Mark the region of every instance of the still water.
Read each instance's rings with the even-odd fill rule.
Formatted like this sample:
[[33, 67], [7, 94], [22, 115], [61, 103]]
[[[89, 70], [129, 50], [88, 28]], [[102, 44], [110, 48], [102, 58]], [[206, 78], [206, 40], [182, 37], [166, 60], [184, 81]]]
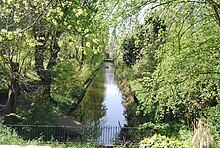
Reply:
[[119, 122], [122, 126], [126, 123], [124, 113], [124, 108], [122, 104], [122, 95], [117, 85], [114, 75], [114, 67], [112, 63], [104, 63], [104, 65], [95, 78], [87, 90], [86, 94], [78, 109], [72, 114], [76, 120], [77, 120], [86, 125], [97, 127], [112, 126], [119, 126]]
[[119, 126], [119, 122], [122, 125], [126, 124], [125, 123], [125, 118], [123, 112], [124, 114], [124, 108], [122, 104], [122, 95], [119, 89], [115, 80], [114, 73], [114, 68], [112, 63], [105, 63], [105, 83], [104, 100], [103, 104], [106, 108], [106, 112], [105, 116], [101, 119], [101, 126]]

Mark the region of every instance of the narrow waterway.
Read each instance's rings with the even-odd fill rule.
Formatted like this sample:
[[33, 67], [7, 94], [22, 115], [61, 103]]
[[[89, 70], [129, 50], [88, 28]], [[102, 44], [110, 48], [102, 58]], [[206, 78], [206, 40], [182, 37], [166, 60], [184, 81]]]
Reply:
[[114, 70], [113, 63], [105, 63], [105, 83], [104, 100], [103, 104], [106, 108], [106, 113], [102, 120], [101, 125], [102, 126], [119, 126], [119, 122], [122, 125], [126, 124], [125, 123], [124, 108], [122, 104], [122, 95], [119, 89], [115, 80], [114, 74]]
[[71, 114], [73, 115], [75, 119], [83, 123], [83, 124], [97, 126], [101, 127], [108, 126], [119, 126], [119, 122], [122, 126], [126, 123], [124, 113], [124, 108], [122, 102], [122, 95], [117, 85], [114, 75], [114, 67], [113, 63], [111, 63], [105, 62], [102, 68], [92, 82], [87, 90], [86, 94], [78, 109]]
[[[121, 92], [120, 92], [115, 79], [114, 72], [114, 67], [113, 63], [110, 63], [106, 62], [95, 78], [88, 88], [85, 96], [78, 109], [72, 113], [73, 117], [85, 125], [89, 126], [90, 127], [94, 129], [92, 130], [97, 130], [98, 136], [97, 134], [97, 139], [107, 138], [104, 136], [108, 136], [108, 141], [105, 141], [105, 143], [111, 143], [109, 140], [112, 139], [116, 139], [116, 135], [120, 132], [120, 125], [122, 126], [127, 123], [126, 122], [124, 114], [124, 108], [122, 103], [123, 99]], [[105, 127], [109, 127], [112, 133], [110, 134], [105, 132], [107, 131], [99, 130]]]

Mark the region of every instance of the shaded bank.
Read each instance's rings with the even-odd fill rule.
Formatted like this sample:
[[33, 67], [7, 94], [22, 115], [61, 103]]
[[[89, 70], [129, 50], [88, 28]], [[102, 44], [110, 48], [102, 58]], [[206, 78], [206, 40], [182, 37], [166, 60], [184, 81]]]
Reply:
[[78, 93], [73, 95], [73, 99], [76, 99], [76, 103], [72, 104], [69, 108], [66, 114], [68, 116], [70, 116], [71, 113], [78, 108], [79, 105], [82, 101], [86, 93], [88, 88], [93, 81], [96, 76], [102, 67], [103, 63], [103, 60], [100, 64], [95, 70], [91, 76], [91, 77], [88, 78], [85, 82], [82, 89], [79, 89], [79, 92], [76, 92]]
[[104, 68], [102, 65], [102, 67], [95, 77], [94, 78], [87, 90], [81, 102], [78, 106], [70, 115], [71, 116], [72, 116], [78, 121], [79, 121], [84, 124], [98, 124], [99, 120], [105, 115], [106, 110], [104, 105], [102, 104], [104, 100]]

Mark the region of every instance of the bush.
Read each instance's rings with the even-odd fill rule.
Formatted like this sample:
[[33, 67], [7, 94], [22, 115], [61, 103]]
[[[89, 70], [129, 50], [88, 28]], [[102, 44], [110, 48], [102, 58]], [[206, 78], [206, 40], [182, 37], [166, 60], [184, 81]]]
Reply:
[[159, 147], [164, 148], [190, 148], [190, 146], [184, 145], [179, 141], [175, 139], [171, 139], [165, 136], [161, 136], [160, 134], [155, 134], [155, 135], [149, 138], [144, 138], [140, 143], [139, 148], [161, 148]]
[[0, 125], [0, 144], [20, 144], [24, 143], [24, 140], [18, 136], [16, 132], [12, 129], [4, 126], [2, 125]]
[[220, 133], [220, 107], [218, 106], [214, 107], [211, 107], [204, 109], [203, 113], [204, 115], [203, 119], [202, 117], [202, 122], [203, 120], [205, 124], [206, 122], [206, 127], [208, 127], [211, 133], [212, 136], [213, 134], [214, 142], [216, 143], [214, 143], [216, 147], [219, 147], [220, 145], [220, 135], [219, 137]]
[[65, 143], [60, 143], [57, 141], [52, 141], [44, 142], [41, 138], [32, 140], [28, 140], [28, 141], [25, 140], [17, 134], [13, 128], [10, 128], [5, 126], [1, 124], [0, 125], [0, 146], [1, 144], [6, 145], [48, 145], [52, 147], [53, 148], [70, 148], [68, 147], [75, 148], [93, 148], [97, 147], [97, 145], [93, 143], [80, 144], [76, 144], [74, 143], [68, 142], [64, 144]]

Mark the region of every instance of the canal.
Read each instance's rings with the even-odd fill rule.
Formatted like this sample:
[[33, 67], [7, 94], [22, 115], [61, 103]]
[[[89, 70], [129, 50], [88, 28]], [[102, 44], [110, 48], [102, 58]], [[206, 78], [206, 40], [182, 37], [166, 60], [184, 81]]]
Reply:
[[[114, 72], [114, 67], [113, 63], [107, 62], [105, 62], [102, 68], [94, 79], [90, 86], [88, 88], [85, 96], [78, 109], [73, 112], [72, 114], [75, 119], [86, 125], [95, 129], [99, 129], [103, 127], [119, 127], [121, 124], [122, 126], [127, 123], [126, 122], [124, 114], [124, 108], [122, 103], [123, 99], [123, 97], [119, 89], [115, 79]], [[121, 130], [115, 130], [114, 132], [113, 130], [110, 138], [114, 138], [114, 136]], [[98, 132], [101, 134], [99, 134], [100, 138], [106, 133], [101, 132], [103, 133]]]

